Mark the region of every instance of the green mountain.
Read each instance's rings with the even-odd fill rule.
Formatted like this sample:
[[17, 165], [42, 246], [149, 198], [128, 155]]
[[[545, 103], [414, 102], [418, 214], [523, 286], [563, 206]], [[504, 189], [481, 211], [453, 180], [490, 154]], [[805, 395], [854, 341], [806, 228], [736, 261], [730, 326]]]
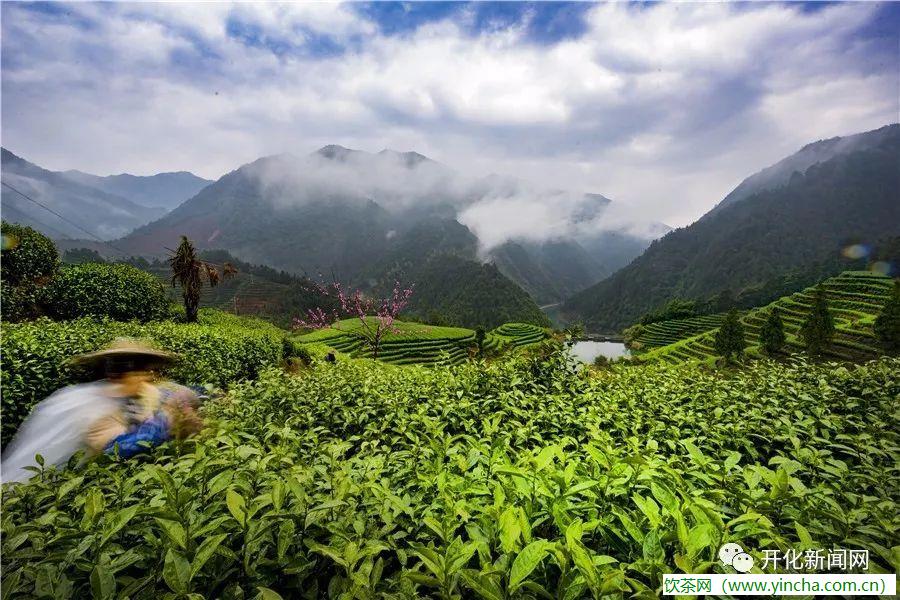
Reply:
[[[138, 229], [116, 242], [116, 246], [136, 255], [161, 256], [185, 234], [201, 249], [223, 248], [246, 261], [323, 281], [337, 280], [362, 289], [384, 289], [397, 279], [418, 283], [417, 295], [430, 301], [415, 308], [422, 315], [443, 313], [456, 324], [485, 325], [514, 320], [544, 324], [533, 298], [554, 302], [602, 278], [621, 264], [595, 256], [580, 244], [615, 238], [617, 234], [591, 230], [610, 201], [600, 195], [545, 192], [570, 204], [572, 228], [578, 228], [578, 239], [520, 243], [527, 257], [522, 260], [501, 249], [496, 252], [485, 251], [483, 242], [461, 221], [468, 208], [497, 197], [517, 198], [525, 185], [516, 179], [493, 177], [471, 180], [417, 153], [384, 151], [374, 154], [328, 145], [305, 158], [282, 155], [261, 158], [222, 177], [160, 219]], [[482, 282], [488, 291], [477, 291], [473, 285], [464, 286], [467, 296], [450, 298], [437, 270], [439, 264], [451, 269], [450, 278], [465, 270], [471, 280]], [[650, 240], [621, 234], [627, 240], [625, 253], [633, 258]], [[480, 264], [486, 261], [496, 262], [497, 269]], [[499, 214], [492, 225], [504, 225]], [[520, 284], [531, 296], [513, 288]]]
[[507, 322], [520, 322], [549, 327], [550, 322], [527, 293], [505, 276], [492, 264], [483, 264], [449, 254], [441, 254], [434, 257], [410, 270], [408, 281], [415, 281], [415, 290], [409, 305], [409, 312], [425, 320], [470, 328], [481, 327], [491, 329]]
[[54, 239], [77, 238], [86, 237], [85, 230], [102, 239], [109, 240], [114, 239], [164, 213], [164, 209], [142, 205], [128, 198], [111, 193], [71, 179], [64, 173], [45, 170], [3, 148], [2, 152], [2, 181], [34, 200], [30, 201], [6, 186], [2, 187], [0, 194], [5, 220], [30, 226]]
[[584, 240], [559, 239], [542, 242], [509, 241], [491, 251], [489, 257], [502, 273], [518, 283], [541, 305], [556, 304], [591, 285], [607, 277], [636, 257], [649, 245], [651, 239], [614, 231], [605, 231]]
[[[783, 294], [847, 268], [841, 254], [851, 245], [862, 244], [849, 252], [863, 252], [890, 237], [900, 235], [900, 125], [893, 125], [853, 137], [850, 142], [828, 140], [807, 146], [800, 153], [805, 160], [793, 156], [742, 183], [732, 195], [692, 225], [677, 230], [652, 243], [642, 255], [614, 275], [572, 297], [562, 308], [568, 317], [583, 320], [591, 331], [616, 331], [674, 298], [705, 299], [724, 291], [735, 296], [769, 287]], [[800, 170], [789, 171], [789, 165], [804, 166], [814, 155], [825, 159]], [[794, 280], [800, 286], [786, 291], [783, 282]], [[736, 191], [752, 189], [749, 195]]]
[[76, 170], [70, 170], [62, 173], [69, 179], [130, 200], [143, 206], [171, 210], [213, 182], [185, 171], [161, 173], [149, 176], [138, 176], [126, 173], [107, 176], [99, 176]]
[[42, 207], [4, 186], [1, 192], [5, 219], [34, 227], [55, 240], [86, 238], [85, 230], [104, 240], [115, 239], [161, 216], [168, 210], [193, 196], [210, 182], [187, 172], [163, 173], [151, 176], [137, 176], [126, 174], [103, 177], [77, 171], [51, 171], [38, 166], [3, 148], [2, 153], [2, 177], [5, 182], [46, 207]]

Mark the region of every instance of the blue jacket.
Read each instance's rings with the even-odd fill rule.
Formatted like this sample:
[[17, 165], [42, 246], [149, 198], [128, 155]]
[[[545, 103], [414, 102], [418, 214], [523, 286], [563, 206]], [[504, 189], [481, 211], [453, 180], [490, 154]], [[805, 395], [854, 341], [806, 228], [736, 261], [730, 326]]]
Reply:
[[168, 419], [162, 411], [158, 411], [154, 416], [141, 423], [136, 429], [122, 434], [110, 441], [104, 451], [108, 453], [113, 453], [118, 445], [118, 455], [124, 458], [128, 458], [136, 454], [147, 451], [149, 447], [156, 446], [168, 440], [170, 436]]

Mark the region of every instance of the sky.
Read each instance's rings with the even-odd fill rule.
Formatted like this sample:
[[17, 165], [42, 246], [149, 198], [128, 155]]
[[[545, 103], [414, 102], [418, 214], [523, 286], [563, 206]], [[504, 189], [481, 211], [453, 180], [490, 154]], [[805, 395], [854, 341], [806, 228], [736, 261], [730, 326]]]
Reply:
[[102, 175], [124, 172], [139, 174], [185, 170], [213, 179], [261, 156], [283, 153], [303, 155], [329, 143], [375, 152], [385, 148], [417, 151], [469, 175], [501, 174], [518, 177], [537, 186], [603, 194], [645, 218], [683, 227], [701, 216], [747, 176], [816, 140], [868, 130], [898, 121], [900, 110], [900, 4], [862, 3], [380, 3], [227, 4], [143, 3], [3, 3], [2, 8], [2, 117], [0, 135], [4, 147], [48, 169], [78, 169]]

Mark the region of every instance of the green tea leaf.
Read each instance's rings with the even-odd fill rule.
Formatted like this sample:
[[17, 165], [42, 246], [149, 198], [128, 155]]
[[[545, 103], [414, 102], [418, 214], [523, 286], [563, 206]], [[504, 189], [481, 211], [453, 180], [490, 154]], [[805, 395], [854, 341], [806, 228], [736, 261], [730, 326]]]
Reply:
[[181, 553], [170, 547], [165, 556], [163, 570], [163, 579], [172, 591], [181, 594], [187, 593], [189, 583], [191, 576], [191, 567], [189, 562]]
[[243, 527], [246, 523], [245, 499], [233, 489], [229, 489], [226, 495], [226, 504], [229, 511], [235, 520]]
[[511, 568], [509, 580], [509, 589], [511, 592], [518, 588], [521, 584], [534, 570], [548, 554], [547, 542], [544, 540], [536, 540], [526, 546], [519, 552], [514, 561]]
[[97, 565], [91, 570], [90, 580], [92, 593], [92, 597], [96, 600], [105, 600], [115, 598], [116, 590], [116, 579], [113, 573], [106, 567], [101, 565]]
[[214, 554], [221, 544], [228, 536], [228, 534], [219, 534], [205, 539], [197, 548], [190, 566], [190, 576], [192, 578], [202, 571], [203, 567]]
[[182, 550], [186, 549], [187, 543], [187, 535], [185, 529], [180, 523], [166, 519], [156, 518], [155, 521], [161, 526], [167, 537], [175, 543]]
[[100, 547], [104, 547], [105, 543], [129, 523], [139, 510], [139, 506], [133, 506], [121, 510], [115, 513], [111, 519], [109, 519], [104, 528], [100, 541]]

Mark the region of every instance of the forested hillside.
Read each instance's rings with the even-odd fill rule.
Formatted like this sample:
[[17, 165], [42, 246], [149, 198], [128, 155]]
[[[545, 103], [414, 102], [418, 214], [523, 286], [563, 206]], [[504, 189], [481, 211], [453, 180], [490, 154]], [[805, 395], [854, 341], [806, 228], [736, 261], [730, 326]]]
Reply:
[[2, 148], [2, 179], [5, 184], [0, 192], [5, 220], [30, 226], [56, 239], [86, 237], [85, 229], [100, 238], [108, 240], [119, 237], [166, 212], [162, 208], [143, 205], [125, 197], [111, 193], [70, 178], [64, 173], [52, 171], [40, 167]]
[[433, 258], [410, 273], [409, 281], [415, 282], [415, 292], [410, 301], [409, 312], [430, 321], [435, 319], [445, 324], [473, 328], [477, 327], [492, 328], [506, 322], [523, 322], [547, 327], [551, 323], [530, 297], [520, 288], [506, 277], [493, 264], [482, 264], [450, 255], [442, 255]]
[[674, 231], [653, 243], [642, 255], [613, 276], [571, 298], [564, 309], [596, 330], [617, 330], [634, 322], [640, 315], [658, 307], [673, 298], [703, 299], [728, 289], [734, 296], [793, 277], [805, 284], [847, 268], [839, 259], [844, 250], [857, 243], [869, 248], [900, 234], [900, 125], [870, 133], [876, 141], [809, 167], [804, 173], [794, 172], [783, 186], [761, 191], [712, 211], [691, 226]]

